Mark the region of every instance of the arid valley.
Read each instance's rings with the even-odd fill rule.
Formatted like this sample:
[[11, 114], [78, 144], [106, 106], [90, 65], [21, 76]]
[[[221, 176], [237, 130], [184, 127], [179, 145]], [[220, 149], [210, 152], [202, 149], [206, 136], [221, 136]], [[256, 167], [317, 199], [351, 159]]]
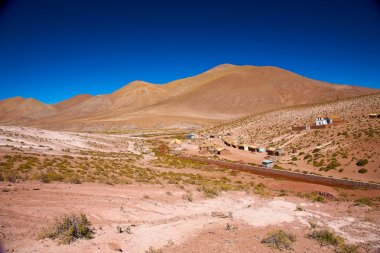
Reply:
[[98, 96], [80, 95], [54, 105], [48, 105], [36, 100], [18, 97], [0, 101], [0, 252], [288, 252], [380, 252], [380, 94], [378, 90], [318, 82], [275, 67], [236, 66], [227, 64], [219, 66], [199, 75], [160, 85], [149, 84], [140, 81], [129, 84], [111, 94]]

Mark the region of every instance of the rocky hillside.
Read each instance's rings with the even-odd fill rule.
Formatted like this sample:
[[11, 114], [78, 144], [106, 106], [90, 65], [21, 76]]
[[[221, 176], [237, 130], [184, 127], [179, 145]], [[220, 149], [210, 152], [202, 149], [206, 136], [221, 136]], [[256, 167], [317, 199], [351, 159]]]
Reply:
[[[287, 156], [280, 160], [280, 166], [288, 169], [304, 171], [321, 174], [360, 179], [371, 181], [380, 181], [380, 118], [371, 119], [367, 116], [372, 113], [380, 113], [380, 94], [376, 94], [314, 105], [297, 106], [289, 108], [251, 116], [225, 123], [217, 127], [209, 129], [208, 132], [217, 133], [224, 135], [228, 133], [237, 141], [267, 147], [280, 147], [286, 151]], [[343, 120], [342, 124], [323, 129], [313, 130], [293, 131], [292, 127], [298, 126], [313, 125], [317, 116], [331, 117], [337, 120]]]

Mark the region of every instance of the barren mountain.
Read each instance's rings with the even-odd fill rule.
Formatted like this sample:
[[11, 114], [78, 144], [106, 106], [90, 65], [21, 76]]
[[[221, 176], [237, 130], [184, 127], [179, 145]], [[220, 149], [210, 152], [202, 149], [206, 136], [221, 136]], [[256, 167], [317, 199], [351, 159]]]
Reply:
[[45, 105], [41, 102], [39, 107], [35, 107], [37, 112], [44, 112], [36, 114], [24, 112], [21, 108], [19, 114], [28, 116], [28, 120], [4, 113], [8, 108], [19, 107], [15, 102], [13, 107], [9, 102], [3, 105], [6, 100], [0, 104], [0, 123], [26, 125], [54, 129], [85, 130], [120, 129], [141, 127], [146, 128], [168, 127], [175, 128], [181, 128], [196, 127], [215, 124], [222, 121], [246, 115], [302, 104], [309, 104], [369, 94], [378, 92], [378, 90], [352, 86], [332, 84], [313, 80], [276, 67], [239, 66], [224, 64], [196, 76], [178, 80], [161, 85], [157, 85], [139, 81], [133, 82], [110, 94], [95, 96], [75, 97], [52, 106]]
[[77, 105], [93, 97], [94, 96], [92, 96], [88, 94], [80, 94], [68, 99], [58, 103], [54, 105], [55, 108], [60, 111], [68, 109]]
[[32, 98], [27, 98], [27, 99], [20, 97], [15, 97], [0, 101], [0, 123], [9, 123], [11, 124], [16, 122], [19, 123], [24, 123], [28, 122], [32, 120], [37, 120], [41, 118], [55, 114], [56, 112], [55, 108]]

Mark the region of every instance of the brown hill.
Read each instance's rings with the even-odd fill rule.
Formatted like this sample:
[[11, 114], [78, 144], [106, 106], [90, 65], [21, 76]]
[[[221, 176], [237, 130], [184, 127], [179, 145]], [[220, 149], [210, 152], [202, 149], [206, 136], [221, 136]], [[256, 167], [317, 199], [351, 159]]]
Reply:
[[223, 120], [286, 107], [294, 105], [316, 103], [380, 92], [378, 90], [352, 86], [331, 84], [310, 79], [276, 67], [237, 66], [228, 64], [224, 64], [195, 76], [178, 80], [162, 85], [157, 85], [139, 81], [132, 82], [111, 94], [67, 100], [58, 104], [61, 108], [58, 113], [48, 115], [37, 120], [29, 120], [28, 125], [47, 128], [62, 128], [74, 130], [99, 130], [107, 128], [121, 128], [142, 127], [146, 128], [165, 127], [190, 127], [212, 125]]
[[86, 94], [80, 94], [68, 99], [58, 103], [54, 105], [54, 109], [55, 107], [58, 111], [62, 111], [68, 109], [77, 105], [93, 97], [92, 95]]
[[250, 114], [297, 104], [302, 104], [313, 103], [360, 95], [373, 92], [373, 90], [350, 86], [340, 85], [335, 85], [317, 81], [300, 76], [285, 70], [273, 67], [262, 67], [222, 65], [205, 73], [192, 78], [173, 82], [166, 85], [169, 90], [171, 89], [176, 95], [156, 106], [153, 110], [164, 115], [177, 115], [199, 117], [222, 119], [228, 119], [246, 114]]
[[0, 101], [0, 122], [2, 123], [27, 122], [49, 116], [55, 114], [56, 112], [55, 108], [32, 98], [15, 97]]

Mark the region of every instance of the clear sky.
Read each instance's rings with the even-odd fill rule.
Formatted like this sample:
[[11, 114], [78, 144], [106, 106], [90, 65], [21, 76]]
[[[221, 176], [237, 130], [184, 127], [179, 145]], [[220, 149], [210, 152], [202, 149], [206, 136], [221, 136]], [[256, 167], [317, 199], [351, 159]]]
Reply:
[[136, 79], [159, 84], [200, 73], [222, 63], [259, 66], [266, 65], [278, 66], [308, 77], [329, 82], [380, 88], [380, 0], [280, 0], [250, 1], [230, 0], [204, 1], [192, 0], [155, 1], [137, 0], [0, 0], [0, 100], [15, 96], [32, 97], [47, 103], [55, 103], [81, 93], [96, 94], [109, 93]]

